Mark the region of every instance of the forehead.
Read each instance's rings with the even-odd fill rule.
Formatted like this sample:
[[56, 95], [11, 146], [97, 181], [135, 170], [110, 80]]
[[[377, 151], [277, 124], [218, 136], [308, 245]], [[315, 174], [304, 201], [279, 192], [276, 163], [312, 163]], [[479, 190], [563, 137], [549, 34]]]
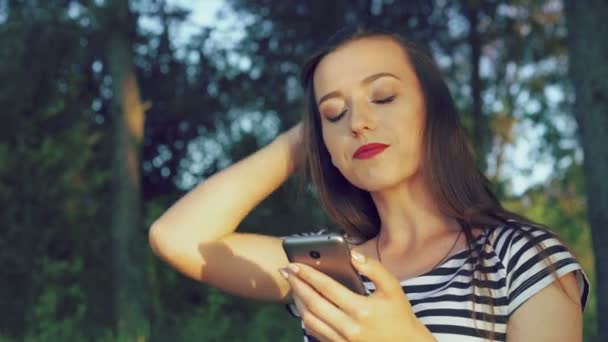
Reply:
[[413, 81], [411, 77], [415, 77], [408, 61], [406, 53], [400, 45], [392, 39], [387, 37], [366, 37], [346, 43], [325, 56], [318, 65], [314, 73], [314, 87], [317, 100], [326, 93], [359, 85], [360, 81], [368, 76], [382, 72], [392, 73], [405, 82]]

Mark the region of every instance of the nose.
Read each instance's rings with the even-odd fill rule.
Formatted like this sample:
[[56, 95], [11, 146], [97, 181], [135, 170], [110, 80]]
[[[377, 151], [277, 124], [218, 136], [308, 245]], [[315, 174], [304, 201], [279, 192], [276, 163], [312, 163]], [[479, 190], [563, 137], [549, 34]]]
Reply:
[[351, 130], [354, 136], [359, 136], [366, 133], [367, 131], [375, 129], [376, 125], [375, 117], [373, 111], [365, 101], [358, 101], [358, 103], [351, 108], [350, 118], [350, 122]]

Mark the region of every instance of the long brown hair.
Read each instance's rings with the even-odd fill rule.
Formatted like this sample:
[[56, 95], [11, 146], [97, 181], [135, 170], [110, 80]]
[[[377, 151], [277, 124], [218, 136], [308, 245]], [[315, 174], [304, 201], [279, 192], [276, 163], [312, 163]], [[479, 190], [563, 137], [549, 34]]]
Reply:
[[507, 218], [529, 221], [504, 209], [490, 189], [488, 180], [475, 164], [472, 152], [461, 124], [449, 90], [432, 58], [423, 49], [394, 33], [376, 29], [348, 28], [340, 31], [330, 39], [328, 44], [312, 57], [304, 66], [301, 74], [302, 84], [306, 92], [308, 109], [304, 117], [303, 126], [307, 170], [318, 192], [320, 200], [330, 219], [352, 236], [359, 236], [366, 239], [373, 238], [379, 231], [379, 216], [369, 193], [352, 185], [333, 165], [322, 138], [320, 116], [316, 105], [313, 83], [313, 74], [318, 64], [323, 57], [340, 46], [350, 41], [373, 36], [386, 36], [398, 42], [405, 50], [407, 56], [420, 83], [426, 111], [423, 138], [425, 149], [422, 173], [426, 182], [430, 187], [435, 200], [443, 213], [458, 220], [464, 227], [468, 237], [472, 238], [470, 226], [488, 228], [504, 223]]
[[[423, 136], [424, 154], [421, 171], [435, 201], [442, 213], [457, 220], [463, 229], [469, 249], [473, 249], [473, 226], [487, 231], [503, 225], [519, 228], [532, 239], [532, 234], [520, 226], [533, 226], [546, 228], [519, 215], [504, 209], [490, 188], [490, 182], [475, 164], [473, 154], [449, 90], [430, 54], [419, 46], [395, 33], [377, 28], [348, 27], [338, 31], [304, 65], [301, 74], [301, 80], [307, 99], [307, 108], [303, 122], [303, 133], [306, 171], [314, 186], [321, 204], [331, 221], [351, 237], [363, 242], [376, 236], [380, 229], [380, 218], [369, 192], [353, 186], [332, 163], [322, 137], [320, 115], [316, 104], [313, 83], [313, 74], [319, 62], [328, 54], [346, 43], [366, 37], [379, 36], [391, 38], [401, 46], [420, 83], [426, 111]], [[477, 258], [477, 263], [473, 266], [475, 278], [487, 280], [487, 276], [478, 270], [484, 258]], [[555, 269], [547, 260], [548, 254], [544, 259], [554, 275]], [[474, 286], [472, 296], [480, 289]], [[540, 252], [545, 246], [541, 244], [537, 246]]]

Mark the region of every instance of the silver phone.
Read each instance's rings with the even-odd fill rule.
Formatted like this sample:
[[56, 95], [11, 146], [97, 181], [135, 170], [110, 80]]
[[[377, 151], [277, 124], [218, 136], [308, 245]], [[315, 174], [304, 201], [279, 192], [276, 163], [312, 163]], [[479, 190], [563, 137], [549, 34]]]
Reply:
[[329, 234], [302, 236], [292, 236], [284, 238], [282, 244], [284, 250], [290, 262], [295, 262], [305, 264], [312, 267], [329, 276], [354, 292], [361, 295], [367, 295], [365, 287], [359, 275], [351, 262], [350, 248], [347, 241], [341, 236], [337, 234], [331, 233]]

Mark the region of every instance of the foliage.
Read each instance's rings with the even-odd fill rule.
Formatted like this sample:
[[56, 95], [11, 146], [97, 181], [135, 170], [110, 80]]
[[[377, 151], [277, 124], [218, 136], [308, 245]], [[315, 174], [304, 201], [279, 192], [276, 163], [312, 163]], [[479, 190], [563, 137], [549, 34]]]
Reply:
[[[488, 157], [488, 173], [507, 207], [552, 227], [572, 247], [593, 282], [593, 262], [584, 196], [581, 162], [571, 126], [568, 96], [553, 102], [545, 89], [567, 89], [563, 13], [549, 5], [555, 1], [534, 0], [500, 1], [412, 1], [398, 6], [387, 1], [299, 1], [294, 3], [258, 0], [229, 0], [223, 8], [224, 27], [203, 27], [180, 46], [171, 29], [189, 23], [188, 11], [160, 0], [132, 1], [133, 20], [144, 19], [156, 23], [157, 31], [140, 25], [133, 33], [135, 61], [142, 97], [149, 102], [142, 159], [143, 217], [145, 228], [188, 189], [220, 169], [256, 150], [298, 119], [303, 108], [297, 77], [299, 65], [329, 33], [345, 22], [366, 21], [394, 29], [427, 46], [440, 61], [471, 136], [478, 124], [489, 136], [489, 144], [477, 152]], [[97, 1], [81, 1], [0, 3], [8, 13], [0, 18], [0, 80], [0, 101], [3, 123], [0, 127], [0, 225], [1, 301], [0, 341], [19, 340], [53, 341], [68, 340], [127, 341], [127, 337], [113, 326], [108, 200], [110, 188], [109, 127], [112, 122], [108, 109], [112, 93], [104, 54], [105, 34], [100, 28], [105, 14]], [[145, 308], [150, 321], [141, 323], [141, 340], [161, 341], [168, 340], [261, 340], [293, 341], [301, 338], [300, 322], [288, 315], [281, 304], [246, 301], [183, 277], [148, 251], [143, 269], [151, 293]], [[311, 191], [298, 192], [295, 177], [264, 201], [241, 225], [238, 230], [278, 235], [330, 225]], [[556, 166], [548, 181], [519, 194], [513, 193], [507, 151], [525, 131], [539, 128], [543, 133], [537, 151]], [[477, 3], [478, 29], [483, 47], [481, 62], [491, 65], [489, 73], [481, 73], [484, 123], [474, 120], [470, 81], [474, 60], [468, 36], [471, 15], [469, 3]], [[585, 316], [585, 341], [594, 341], [596, 326], [594, 295]], [[147, 244], [147, 231], [141, 230], [141, 244]], [[236, 28], [244, 30], [241, 38], [233, 38]]]

